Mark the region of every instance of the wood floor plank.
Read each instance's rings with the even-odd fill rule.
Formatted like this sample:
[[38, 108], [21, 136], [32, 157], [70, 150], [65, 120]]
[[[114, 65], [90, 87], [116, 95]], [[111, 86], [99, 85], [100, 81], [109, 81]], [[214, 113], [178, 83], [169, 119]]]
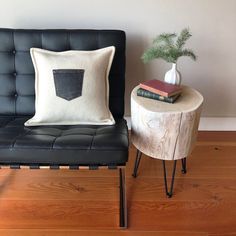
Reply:
[[[236, 167], [220, 167], [220, 166], [212, 168], [209, 171], [209, 167], [201, 167], [191, 164], [191, 162], [188, 162], [187, 167], [187, 174], [185, 175], [182, 174], [180, 165], [177, 164], [176, 177], [177, 178], [182, 178], [186, 179], [191, 178], [201, 178], [208, 179], [212, 178], [217, 179], [226, 179], [228, 178], [235, 179]], [[162, 163], [156, 164], [152, 162], [149, 162], [149, 160], [143, 160], [142, 163], [139, 168], [138, 173], [137, 179], [145, 177], [146, 178], [150, 177], [151, 178], [163, 178], [163, 168], [161, 164]], [[172, 170], [172, 165], [171, 168], [168, 168], [168, 176], [171, 176]], [[132, 171], [128, 172], [128, 170], [126, 175], [131, 176]]]
[[130, 229], [141, 230], [147, 229], [152, 230], [161, 231], [163, 230], [174, 231], [211, 232], [212, 233], [228, 233], [235, 232], [236, 228], [235, 222], [236, 216], [236, 202], [232, 202], [221, 200], [214, 200], [204, 201], [198, 200], [200, 201], [154, 201], [150, 202], [146, 201], [133, 201], [129, 209], [131, 215], [130, 220]]
[[91, 172], [93, 177], [116, 177], [118, 174], [118, 170], [116, 170], [110, 169], [112, 170], [104, 169], [99, 169], [99, 171], [95, 170], [87, 170], [83, 169], [79, 170], [70, 170], [64, 169], [56, 170], [40, 169], [36, 169], [32, 170], [26, 169], [15, 170], [11, 169], [0, 169], [0, 176], [10, 175], [19, 176], [27, 176], [31, 175], [35, 177], [45, 178], [58, 177], [62, 176], [63, 174], [63, 177], [76, 177], [74, 176], [81, 177], [91, 177]]
[[[181, 169], [181, 161], [177, 161], [177, 176], [185, 178], [212, 178], [222, 178], [235, 178], [236, 176], [235, 172], [236, 166], [236, 147], [229, 147], [219, 148], [218, 147], [216, 151], [214, 146], [199, 146], [194, 149], [193, 153], [187, 160], [187, 175], [182, 175], [180, 171]], [[162, 162], [159, 160], [151, 158], [143, 154], [140, 164], [138, 172], [138, 176], [149, 177], [163, 177], [163, 169]], [[130, 155], [130, 160], [127, 166], [127, 175], [130, 176], [132, 175], [135, 157], [135, 152], [131, 150]], [[167, 162], [166, 164], [170, 171], [172, 172], [173, 162]]]
[[131, 202], [146, 201], [155, 201], [166, 200], [171, 203], [173, 200], [174, 202], [181, 201], [207, 201], [211, 200], [222, 201], [228, 201], [232, 203], [236, 203], [236, 179], [202, 179], [194, 178], [192, 179], [176, 178], [174, 188], [174, 195], [170, 200], [166, 196], [164, 188], [164, 180], [161, 178], [142, 178], [141, 176], [134, 180], [128, 180], [128, 188], [127, 192], [128, 198]]
[[210, 141], [211, 142], [227, 142], [236, 141], [236, 131], [199, 131], [198, 134], [198, 141], [202, 141], [206, 142]]
[[235, 157], [236, 151], [236, 147], [229, 146], [225, 147], [218, 147], [217, 145], [213, 146], [212, 145], [210, 146], [196, 146], [193, 153], [190, 157], [189, 161], [191, 161], [191, 164], [194, 165], [211, 168], [220, 167], [225, 167], [229, 168], [232, 167], [236, 167], [236, 162]]
[[2, 199], [12, 200], [31, 199], [39, 200], [60, 199], [64, 200], [66, 199], [77, 200], [96, 201], [100, 200], [103, 201], [112, 199], [117, 201], [119, 193], [119, 181], [118, 177], [114, 178], [114, 177], [107, 178], [97, 177], [66, 177], [62, 176], [58, 177], [52, 177], [48, 178], [31, 175], [30, 179], [25, 176], [21, 176], [20, 172], [16, 178], [11, 175], [7, 178], [6, 176], [0, 178], [0, 195]]
[[36, 230], [0, 230], [0, 235], [3, 236], [79, 236], [131, 236], [191, 236], [208, 236], [208, 234], [207, 233], [197, 232], [161, 232], [154, 231], [156, 232], [144, 231], [129, 231], [125, 230], [121, 231], [95, 231], [67, 230], [44, 230], [38, 229]]
[[119, 220], [119, 203], [114, 201], [96, 201], [56, 200], [0, 200], [0, 229], [11, 228], [11, 229], [18, 228], [32, 228], [30, 229], [39, 228], [67, 229], [80, 228], [88, 228], [90, 227], [95, 228], [104, 227], [117, 228]]
[[218, 234], [208, 234], [208, 236], [236, 236], [236, 231], [235, 233], [231, 233], [227, 234], [228, 233]]
[[[188, 161], [187, 159], [187, 174], [185, 175], [184, 176], [181, 172], [181, 166], [180, 161], [178, 164], [177, 162], [176, 177], [179, 178], [212, 178], [216, 179], [217, 178], [230, 178], [235, 179], [236, 177], [235, 172], [236, 174], [236, 166], [232, 165], [231, 167], [223, 166], [220, 165], [216, 166], [215, 163], [211, 166], [207, 165], [205, 167], [204, 163], [193, 161], [189, 159]], [[163, 167], [161, 162], [157, 160], [152, 160], [148, 158], [144, 158], [141, 162], [138, 171], [138, 176], [137, 178], [141, 177], [159, 178], [163, 178]], [[173, 163], [167, 163], [166, 168], [167, 166], [168, 172], [168, 176], [171, 176], [173, 165]], [[132, 169], [127, 168], [127, 175], [129, 178], [132, 174], [133, 170], [133, 164], [135, 163], [132, 163]]]

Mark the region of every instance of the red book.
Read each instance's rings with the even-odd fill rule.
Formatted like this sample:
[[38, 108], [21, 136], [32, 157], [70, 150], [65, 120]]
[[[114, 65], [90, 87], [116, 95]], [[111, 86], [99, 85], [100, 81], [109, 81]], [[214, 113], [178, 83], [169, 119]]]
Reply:
[[140, 83], [140, 87], [151, 92], [158, 94], [165, 97], [170, 97], [177, 94], [181, 93], [182, 89], [179, 85], [175, 85], [167, 83], [163, 81], [157, 80], [153, 79], [155, 80], [150, 80]]

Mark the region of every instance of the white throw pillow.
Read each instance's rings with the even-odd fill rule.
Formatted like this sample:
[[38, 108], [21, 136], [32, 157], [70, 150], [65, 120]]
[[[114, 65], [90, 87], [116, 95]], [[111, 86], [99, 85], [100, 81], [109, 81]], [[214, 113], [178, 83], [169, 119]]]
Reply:
[[72, 125], [83, 124], [106, 125], [111, 125], [115, 123], [112, 115], [109, 109], [109, 88], [108, 77], [115, 51], [115, 47], [109, 47], [91, 51], [74, 51], [54, 52], [37, 48], [31, 48], [30, 52], [35, 70], [35, 116], [25, 123], [26, 126], [51, 125]]

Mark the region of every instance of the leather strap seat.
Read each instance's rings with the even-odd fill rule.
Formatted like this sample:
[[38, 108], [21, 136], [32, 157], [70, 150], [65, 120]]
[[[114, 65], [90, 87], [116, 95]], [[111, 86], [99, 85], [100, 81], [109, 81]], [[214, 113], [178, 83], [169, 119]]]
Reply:
[[127, 151], [128, 143], [128, 137], [126, 121], [123, 119], [116, 120], [116, 124], [111, 126], [80, 125], [74, 126], [51, 126], [25, 127], [24, 123], [29, 117], [18, 118], [10, 117], [0, 117], [0, 150], [1, 164], [13, 164], [15, 163], [23, 165], [37, 164], [46, 165], [123, 165], [126, 163], [128, 155]]

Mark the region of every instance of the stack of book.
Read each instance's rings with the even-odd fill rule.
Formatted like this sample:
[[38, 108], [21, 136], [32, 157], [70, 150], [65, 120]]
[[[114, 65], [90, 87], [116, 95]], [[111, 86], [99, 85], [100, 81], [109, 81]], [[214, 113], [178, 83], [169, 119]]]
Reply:
[[158, 80], [150, 80], [148, 81], [147, 81], [140, 83], [140, 87], [137, 91], [137, 95], [140, 96], [165, 102], [170, 103], [174, 103], [178, 98], [181, 95], [182, 89], [179, 85], [175, 85], [171, 84]]

